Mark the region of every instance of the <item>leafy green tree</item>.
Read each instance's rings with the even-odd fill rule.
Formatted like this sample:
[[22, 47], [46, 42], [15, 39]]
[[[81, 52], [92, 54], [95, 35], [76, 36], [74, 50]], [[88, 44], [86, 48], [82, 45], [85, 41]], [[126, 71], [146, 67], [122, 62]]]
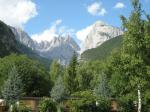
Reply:
[[123, 47], [123, 52], [132, 55], [134, 54], [136, 56], [141, 55], [144, 47], [144, 20], [143, 22], [141, 15], [142, 17], [142, 13], [141, 4], [140, 5], [139, 0], [132, 0], [133, 10], [129, 18], [130, 19], [127, 19], [124, 17], [123, 16], [121, 17], [123, 22], [124, 28], [126, 29], [124, 34]]
[[147, 21], [144, 21], [144, 43], [145, 47], [144, 45], [143, 55], [142, 56], [144, 60], [147, 65], [150, 65], [150, 59], [149, 61], [150, 53], [149, 51], [150, 47], [150, 15], [147, 15], [146, 13]]
[[117, 54], [117, 56], [113, 56], [112, 59], [109, 64], [109, 70], [112, 72], [107, 72], [113, 74], [111, 75], [110, 86], [113, 93], [116, 97], [120, 98], [121, 101], [125, 101], [123, 105], [125, 109], [125, 111], [129, 112], [133, 110], [133, 108], [127, 108], [126, 104], [130, 104], [129, 103], [133, 105], [133, 101], [137, 101], [138, 103], [138, 111], [140, 112], [141, 110], [141, 105], [144, 104], [144, 100], [141, 100], [141, 91], [142, 93], [142, 98], [146, 97], [145, 96], [145, 91], [147, 91], [149, 83], [148, 78], [147, 78], [149, 75], [147, 71], [148, 61], [145, 61], [149, 58], [148, 55], [149, 55], [147, 51], [149, 48], [148, 49], [149, 43], [149, 37], [147, 32], [146, 29], [148, 30], [148, 26], [146, 25], [147, 21], [142, 19], [142, 12], [141, 5], [139, 1], [140, 0], [132, 0], [133, 10], [128, 20], [125, 17], [121, 16], [125, 30], [124, 35], [123, 46], [120, 53]]
[[56, 81], [54, 87], [53, 87], [51, 92], [51, 96], [55, 101], [59, 102], [63, 100], [63, 98], [64, 100], [67, 95], [67, 91], [65, 86], [64, 81], [62, 76], [59, 76]]
[[124, 109], [128, 112], [133, 111], [133, 106], [131, 106], [131, 108], [126, 108], [129, 107], [129, 106], [126, 105], [129, 104], [129, 103], [133, 105], [133, 102], [138, 100], [138, 96], [137, 92], [138, 90], [138, 86], [139, 84], [142, 89], [141, 90], [143, 98], [144, 96], [144, 92], [146, 89], [147, 84], [148, 86], [148, 82], [145, 78], [145, 77], [147, 73], [146, 67], [142, 59], [138, 58], [137, 58], [126, 53], [122, 53], [120, 54], [116, 54], [119, 56], [112, 56], [111, 60], [108, 66], [109, 66], [110, 73], [112, 74], [110, 80], [109, 84], [114, 97], [115, 96], [118, 100], [119, 98]]
[[16, 67], [14, 66], [13, 66], [10, 71], [8, 75], [9, 75], [9, 76], [5, 83], [3, 87], [2, 94], [3, 98], [10, 104], [13, 104], [20, 99], [21, 96], [23, 91], [23, 87], [22, 80], [20, 76], [17, 71]]
[[100, 61], [91, 61], [87, 62], [84, 62], [80, 63], [78, 67], [77, 68], [77, 79], [79, 86], [79, 90], [91, 90], [92, 88], [92, 91], [94, 87], [95, 87], [98, 80], [99, 74], [101, 74], [101, 73], [103, 69], [103, 63]]

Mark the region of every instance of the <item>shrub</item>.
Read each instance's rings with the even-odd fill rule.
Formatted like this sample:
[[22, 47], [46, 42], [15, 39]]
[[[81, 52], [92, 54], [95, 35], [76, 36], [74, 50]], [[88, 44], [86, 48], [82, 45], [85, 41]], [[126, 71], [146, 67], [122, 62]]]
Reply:
[[[97, 99], [93, 94], [91, 91], [79, 91], [81, 92], [77, 92], [73, 94], [72, 94], [71, 98], [74, 98], [72, 99], [67, 101], [67, 105], [69, 106], [71, 112], [108, 112], [110, 110], [109, 106], [110, 108], [109, 102], [108, 104], [105, 100], [101, 100], [103, 101]], [[96, 105], [96, 101], [100, 102], [99, 103], [99, 105]]]
[[17, 104], [13, 104], [15, 105], [12, 105], [12, 112], [31, 112], [33, 111], [29, 108], [25, 106], [19, 106], [18, 108]]
[[39, 106], [39, 112], [57, 112], [57, 108], [56, 103], [49, 98], [44, 98], [40, 101]]

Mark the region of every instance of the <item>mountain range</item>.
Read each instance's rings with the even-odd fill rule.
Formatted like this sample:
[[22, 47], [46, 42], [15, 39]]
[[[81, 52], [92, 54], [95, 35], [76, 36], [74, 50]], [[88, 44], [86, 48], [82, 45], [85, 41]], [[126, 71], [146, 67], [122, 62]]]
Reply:
[[[89, 27], [91, 27], [91, 29], [90, 31], [87, 35], [84, 42], [83, 41], [83, 46], [81, 49], [79, 46], [73, 38], [69, 35], [65, 36], [66, 37], [61, 36], [55, 37], [50, 41], [44, 41], [40, 42], [40, 43], [32, 39], [25, 31], [21, 30], [21, 29], [6, 25], [5, 23], [1, 22], [0, 23], [0, 46], [1, 44], [0, 51], [0, 56], [4, 56], [9, 54], [13, 52], [21, 53], [26, 54], [31, 57], [35, 58], [39, 60], [58, 60], [61, 64], [66, 65], [68, 64], [74, 52], [78, 54], [79, 56], [81, 51], [83, 52], [81, 56], [82, 57], [86, 57], [87, 51], [92, 50], [97, 47], [100, 46], [107, 41], [112, 39], [113, 38], [123, 34], [122, 30], [118, 28], [108, 25], [103, 22], [99, 21], [98, 21]], [[104, 46], [103, 49], [101, 51], [106, 49]]]
[[39, 43], [34, 40], [32, 40], [28, 34], [20, 29], [17, 29], [13, 27], [10, 27], [14, 34], [17, 40], [24, 45], [30, 48], [35, 52], [42, 57], [52, 60], [54, 59], [59, 61], [60, 63], [64, 65], [68, 64], [74, 52], [76, 52], [76, 54], [79, 50], [80, 52], [80, 48], [76, 42], [68, 35], [67, 37], [63, 37], [59, 36], [60, 37], [55, 37], [50, 41], [43, 41]]

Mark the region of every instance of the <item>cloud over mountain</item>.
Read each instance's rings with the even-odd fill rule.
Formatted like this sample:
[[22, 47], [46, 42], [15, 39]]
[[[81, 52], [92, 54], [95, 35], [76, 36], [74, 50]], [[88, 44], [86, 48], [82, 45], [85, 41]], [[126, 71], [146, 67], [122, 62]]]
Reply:
[[61, 24], [62, 21], [63, 20], [60, 19], [56, 20], [53, 24], [52, 22], [52, 26], [48, 29], [47, 29], [42, 32], [35, 34], [34, 34], [30, 37], [38, 42], [45, 41], [50, 41], [56, 36], [58, 36], [56, 32], [58, 26]]
[[58, 19], [54, 22], [53, 22], [51, 26], [49, 27], [51, 28], [46, 29], [43, 31], [39, 33], [35, 34], [32, 35], [31, 38], [36, 41], [38, 42], [45, 41], [50, 41], [54, 38], [57, 38], [59, 35], [64, 36], [69, 35], [67, 34], [72, 35], [74, 35], [74, 31], [75, 33], [74, 29], [71, 29], [66, 26], [63, 26], [61, 25], [62, 21], [61, 19]]
[[89, 33], [92, 29], [92, 28], [91, 24], [90, 26], [88, 26], [85, 28], [78, 31], [77, 31], [76, 35], [77, 39], [78, 39], [82, 42], [84, 42], [84, 41]]

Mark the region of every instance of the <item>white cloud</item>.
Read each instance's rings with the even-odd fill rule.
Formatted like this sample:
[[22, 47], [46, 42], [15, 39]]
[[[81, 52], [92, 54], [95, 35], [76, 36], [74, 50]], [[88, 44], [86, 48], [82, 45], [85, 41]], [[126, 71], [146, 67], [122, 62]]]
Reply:
[[115, 4], [117, 5], [113, 6], [115, 7], [113, 8], [120, 9], [125, 7], [124, 3], [119, 2]]
[[102, 8], [102, 3], [95, 2], [91, 4], [87, 7], [88, 12], [92, 15], [97, 16], [104, 16], [107, 12], [105, 8], [103, 6]]
[[93, 25], [89, 26], [84, 29], [79, 30], [76, 34], [77, 39], [81, 41], [81, 43], [84, 42], [87, 36], [90, 32], [92, 30], [92, 26]]
[[43, 32], [31, 35], [31, 38], [39, 43], [42, 41], [50, 41], [54, 38], [60, 36], [58, 35], [65, 36], [68, 34], [73, 35], [75, 31], [72, 29], [70, 29], [65, 26], [60, 26], [62, 22], [62, 21], [63, 20], [59, 19], [57, 20], [53, 23], [52, 24], [50, 28], [43, 31]]
[[22, 28], [24, 24], [26, 24], [29, 20], [37, 15], [36, 5], [33, 1], [32, 3], [32, 0], [0, 0], [0, 20], [4, 21], [6, 24], [17, 27], [21, 27]]
[[58, 36], [57, 31], [57, 27], [61, 24], [62, 20], [60, 19], [59, 19], [55, 21], [50, 28], [43, 31], [43, 32], [36, 34], [34, 34], [30, 37], [33, 39], [37, 41], [37, 42], [46, 41], [50, 41], [56, 36]]
[[58, 30], [58, 32], [60, 35], [65, 37], [67, 35], [71, 35], [71, 36], [75, 35], [75, 30], [67, 27], [68, 26], [61, 26]]

